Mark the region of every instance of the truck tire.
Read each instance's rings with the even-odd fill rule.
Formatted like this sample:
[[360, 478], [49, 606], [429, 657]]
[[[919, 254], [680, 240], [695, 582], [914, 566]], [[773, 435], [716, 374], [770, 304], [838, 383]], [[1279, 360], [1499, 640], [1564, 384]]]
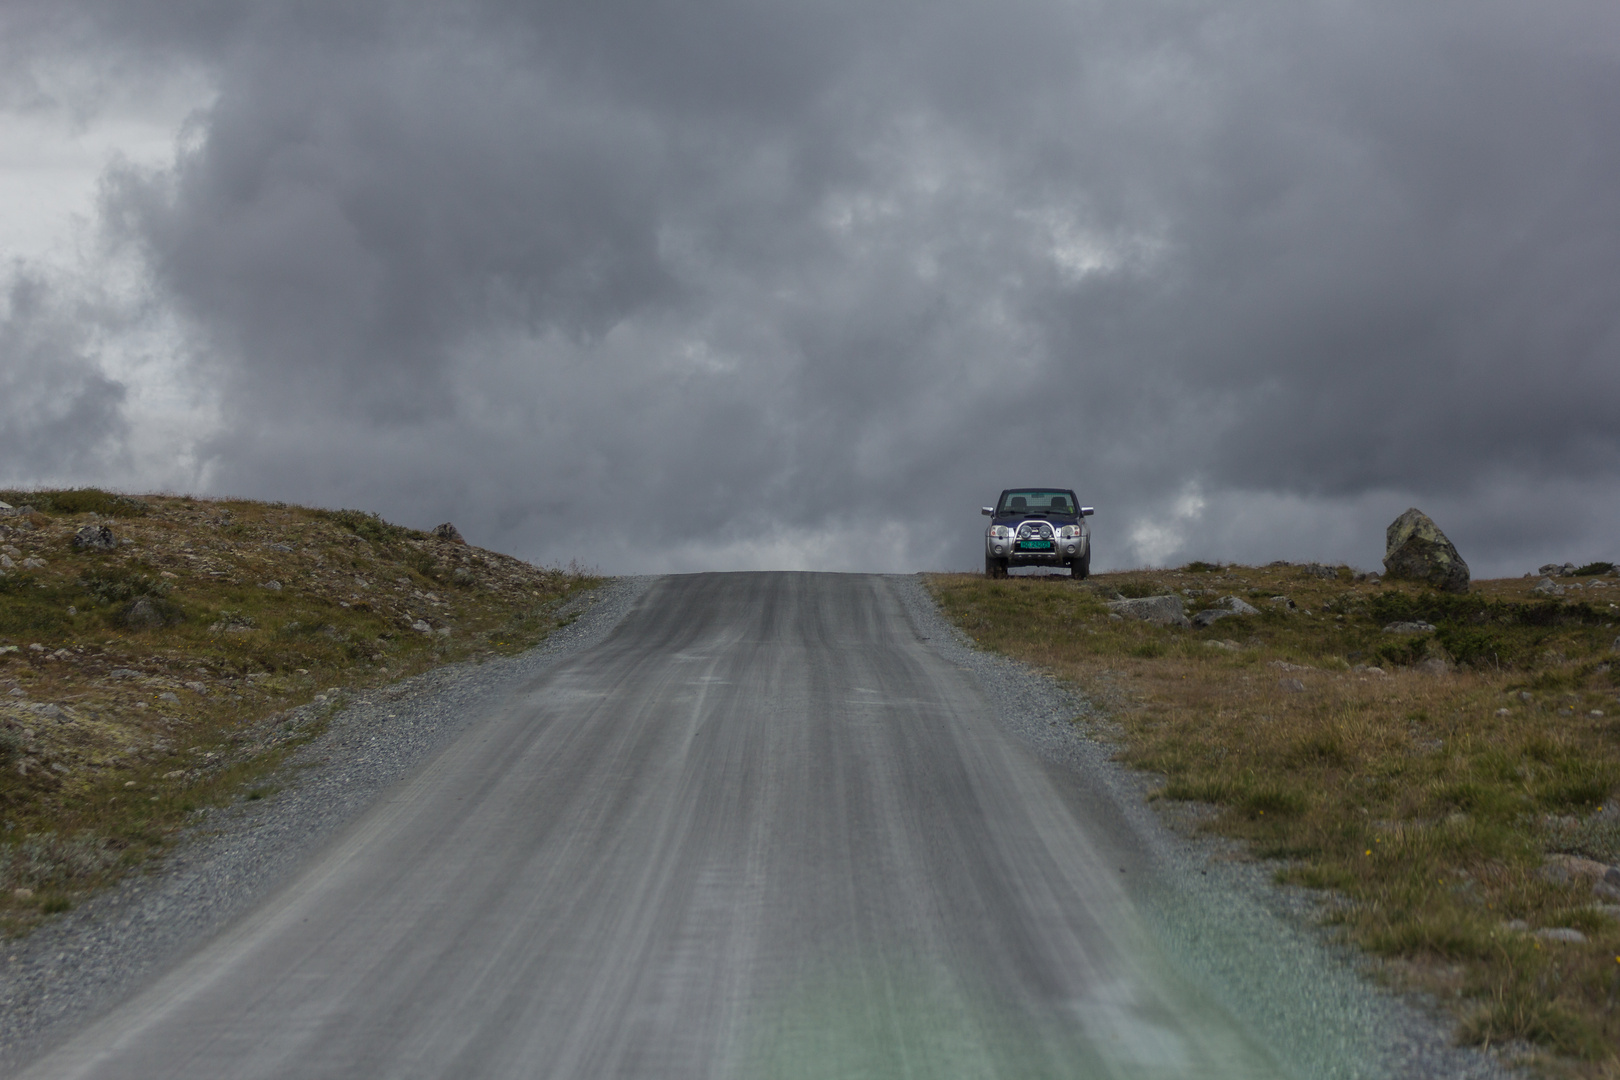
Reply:
[[985, 558], [985, 577], [993, 579], [1004, 578], [1008, 577], [1006, 561], [995, 558], [987, 554]]
[[1071, 576], [1076, 579], [1083, 579], [1089, 577], [1090, 550], [1088, 545], [1087, 551], [1084, 557], [1071, 563]]

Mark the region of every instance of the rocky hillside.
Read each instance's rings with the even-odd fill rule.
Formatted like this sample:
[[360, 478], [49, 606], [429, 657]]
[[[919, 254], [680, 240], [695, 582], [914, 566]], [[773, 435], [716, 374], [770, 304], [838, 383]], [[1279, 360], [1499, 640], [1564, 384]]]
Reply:
[[0, 494], [0, 842], [0, 923], [13, 933], [155, 851], [197, 806], [244, 796], [311, 727], [282, 721], [293, 707], [316, 702], [337, 708], [344, 689], [384, 682], [445, 662], [528, 648], [554, 627], [568, 598], [593, 581], [578, 574], [542, 568], [466, 544], [450, 526], [428, 533], [398, 527], [370, 514], [261, 503], [160, 496], [133, 498], [85, 490]]

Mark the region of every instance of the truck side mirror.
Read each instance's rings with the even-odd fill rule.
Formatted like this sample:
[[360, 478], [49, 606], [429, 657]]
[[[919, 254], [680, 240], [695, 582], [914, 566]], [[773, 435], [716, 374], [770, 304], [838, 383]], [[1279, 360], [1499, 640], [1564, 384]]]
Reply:
[[1078, 513], [1082, 516], [1090, 516], [1095, 513], [1095, 509], [1092, 507], [1081, 507]]
[[981, 507], [981, 514], [994, 517], [994, 509], [991, 507]]

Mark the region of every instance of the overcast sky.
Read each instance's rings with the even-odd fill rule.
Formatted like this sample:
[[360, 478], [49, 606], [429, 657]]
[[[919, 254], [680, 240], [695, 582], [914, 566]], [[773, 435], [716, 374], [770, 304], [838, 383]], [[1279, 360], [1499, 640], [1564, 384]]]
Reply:
[[1386, 524], [1412, 504], [1432, 514], [1481, 577], [1620, 555], [1620, 5], [1585, 0], [1334, 0], [461, 0], [0, 0], [0, 483], [180, 490], [370, 509], [417, 528], [452, 519], [472, 542], [542, 562], [578, 561], [608, 570], [976, 568], [982, 556], [980, 506], [1015, 483], [1074, 487], [1092, 505], [1097, 568], [1279, 558], [1379, 565]]

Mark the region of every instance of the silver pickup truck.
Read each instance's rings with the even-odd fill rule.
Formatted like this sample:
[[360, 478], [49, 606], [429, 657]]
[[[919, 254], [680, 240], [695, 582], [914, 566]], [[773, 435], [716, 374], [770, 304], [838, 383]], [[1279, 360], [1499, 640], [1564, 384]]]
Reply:
[[1043, 488], [1004, 489], [994, 507], [983, 507], [980, 512], [992, 520], [985, 533], [985, 572], [988, 577], [1005, 577], [1011, 566], [1050, 566], [1067, 567], [1075, 579], [1089, 576], [1091, 551], [1089, 529], [1083, 519], [1095, 513], [1092, 507], [1080, 506], [1072, 490]]

